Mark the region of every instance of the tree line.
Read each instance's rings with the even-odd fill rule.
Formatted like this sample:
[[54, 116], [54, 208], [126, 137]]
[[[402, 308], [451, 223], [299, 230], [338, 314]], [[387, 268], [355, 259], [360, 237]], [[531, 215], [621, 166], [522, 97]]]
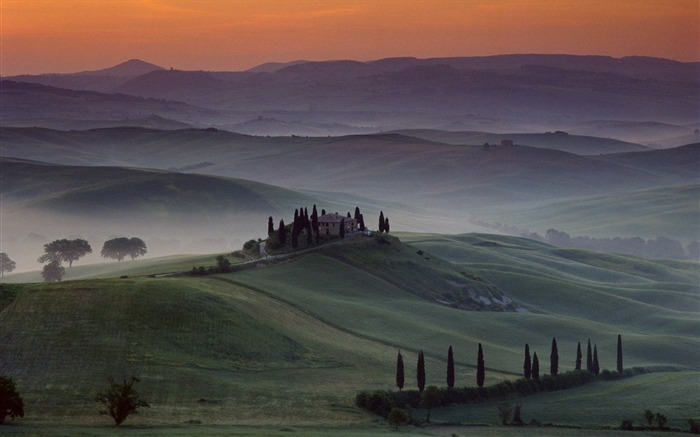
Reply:
[[398, 392], [383, 391], [363, 392], [356, 396], [356, 405], [387, 418], [392, 408], [423, 407], [428, 410], [428, 423], [431, 408], [445, 405], [477, 402], [502, 399], [512, 395], [524, 396], [544, 391], [551, 391], [572, 388], [591, 382], [600, 377], [605, 380], [624, 378], [646, 372], [641, 368], [625, 370], [623, 364], [622, 337], [618, 334], [617, 343], [617, 364], [615, 372], [600, 369], [597, 346], [589, 340], [585, 368], [583, 368], [583, 358], [580, 341], [578, 344], [574, 364], [575, 369], [561, 374], [559, 370], [559, 353], [556, 338], [552, 339], [549, 358], [549, 374], [540, 371], [539, 358], [536, 351], [531, 352], [529, 344], [524, 345], [523, 377], [515, 381], [505, 381], [485, 388], [486, 372], [484, 350], [482, 344], [478, 344], [476, 364], [475, 387], [466, 387], [459, 389], [455, 387], [455, 373], [454, 350], [450, 344], [447, 353], [446, 380], [445, 389], [434, 386], [426, 386], [425, 356], [422, 350], [418, 353], [416, 364], [416, 390], [405, 390], [405, 362], [400, 350], [397, 355], [395, 381]]
[[639, 237], [594, 238], [586, 235], [573, 237], [566, 232], [552, 228], [548, 229], [544, 235], [526, 230], [522, 230], [515, 226], [504, 225], [499, 223], [491, 224], [480, 221], [474, 221], [475, 224], [505, 232], [511, 235], [515, 235], [549, 244], [557, 247], [596, 251], [599, 252], [623, 254], [647, 258], [684, 259], [700, 260], [700, 243], [696, 240], [690, 242], [684, 247], [680, 241], [663, 236], [659, 236], [653, 239], [646, 239]]
[[[46, 263], [43, 268], [42, 273], [45, 282], [61, 281], [65, 274], [64, 261], [71, 268], [73, 263], [88, 254], [92, 252], [92, 247], [86, 240], [78, 238], [76, 239], [58, 239], [44, 245], [44, 253], [36, 260], [42, 264]], [[147, 246], [142, 239], [135, 237], [127, 238], [123, 236], [105, 241], [101, 253], [102, 257], [121, 261], [128, 256], [133, 260], [147, 253]], [[0, 270], [3, 278], [6, 272], [11, 272], [16, 268], [16, 264], [4, 251], [0, 256]]]

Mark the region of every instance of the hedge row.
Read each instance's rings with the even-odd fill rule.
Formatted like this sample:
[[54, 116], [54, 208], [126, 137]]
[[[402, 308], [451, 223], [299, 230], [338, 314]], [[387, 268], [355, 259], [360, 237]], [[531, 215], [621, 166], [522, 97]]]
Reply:
[[[619, 373], [605, 370], [598, 376], [586, 371], [571, 371], [554, 376], [550, 375], [544, 375], [537, 379], [528, 379], [522, 378], [515, 381], [505, 381], [486, 387], [468, 387], [451, 389], [443, 388], [438, 388], [441, 399], [440, 406], [444, 406], [456, 404], [470, 404], [484, 402], [504, 400], [510, 398], [527, 396], [542, 392], [548, 392], [575, 388], [594, 381], [597, 379], [610, 380], [620, 379], [646, 373], [645, 368], [637, 367]], [[421, 392], [416, 390], [397, 391], [378, 390], [370, 392], [362, 392], [356, 395], [355, 403], [359, 407], [386, 418], [392, 408], [419, 408], [421, 399]]]

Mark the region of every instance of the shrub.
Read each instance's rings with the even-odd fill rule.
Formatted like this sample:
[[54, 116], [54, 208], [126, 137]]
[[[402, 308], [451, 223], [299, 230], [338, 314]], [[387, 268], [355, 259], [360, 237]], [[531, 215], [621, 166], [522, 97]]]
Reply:
[[0, 376], [0, 424], [4, 423], [6, 416], [9, 416], [13, 419], [17, 417], [24, 417], [24, 406], [22, 397], [18, 393], [14, 382], [10, 377]]
[[620, 429], [630, 431], [634, 429], [633, 426], [633, 421], [628, 419], [621, 421]]
[[688, 418], [687, 420], [689, 425], [689, 429], [690, 433], [695, 434], [700, 434], [700, 423], [696, 420], [692, 418]]
[[409, 421], [409, 417], [407, 412], [403, 409], [394, 407], [390, 411], [388, 415], [388, 422], [398, 430], [399, 425], [403, 425]]

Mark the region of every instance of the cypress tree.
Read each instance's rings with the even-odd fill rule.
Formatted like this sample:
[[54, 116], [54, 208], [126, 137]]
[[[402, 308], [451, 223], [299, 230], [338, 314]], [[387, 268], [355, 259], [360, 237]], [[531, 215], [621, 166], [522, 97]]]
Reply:
[[360, 231], [364, 232], [365, 230], [365, 225], [364, 221], [363, 214], [360, 214], [359, 221], [359, 225]]
[[268, 236], [272, 235], [274, 232], [274, 228], [273, 219], [271, 215], [268, 219]]
[[388, 217], [385, 217], [384, 227], [384, 231], [387, 233], [391, 232], [390, 231], [390, 226]]
[[283, 246], [286, 244], [286, 233], [284, 221], [285, 220], [281, 219], [279, 224], [278, 235], [278, 239], [279, 243]]
[[447, 373], [446, 380], [448, 389], [453, 389], [455, 381], [455, 369], [454, 364], [453, 349], [450, 344], [448, 351], [447, 366]]
[[478, 345], [477, 369], [477, 384], [479, 387], [483, 387], [485, 379], [485, 366], [482, 346], [480, 342]]
[[399, 350], [397, 358], [396, 371], [396, 385], [400, 391], [401, 390], [402, 390], [404, 386], [404, 365], [402, 355], [400, 351]]
[[594, 373], [593, 368], [593, 358], [591, 345], [590, 338], [588, 339], [587, 354], [586, 370], [590, 373]]
[[325, 209], [322, 209], [321, 215], [326, 215], [326, 213]]
[[558, 372], [558, 359], [559, 361], [558, 353], [558, 349], [557, 345], [556, 338], [553, 338], [552, 342], [550, 358], [550, 374], [553, 376], [557, 376]]
[[354, 219], [359, 222], [360, 216], [360, 211], [359, 207], [356, 206], [354, 214]]
[[539, 379], [539, 361], [536, 352], [534, 352], [532, 360], [532, 379], [537, 380]]
[[382, 233], [383, 231], [384, 233], [384, 218], [383, 211], [380, 211], [378, 226], [378, 232]]
[[593, 370], [594, 375], [598, 375], [600, 371], [600, 368], [598, 358], [597, 349], [597, 345], [594, 345], [593, 358], [593, 366], [592, 364]]
[[617, 369], [618, 373], [623, 373], [623, 362], [622, 347], [622, 343], [621, 336], [622, 335], [618, 334], [617, 349]]
[[345, 235], [345, 219], [341, 219], [339, 231], [340, 238], [343, 239], [344, 239]]
[[424, 390], [426, 381], [425, 368], [425, 364], [423, 351], [421, 350], [418, 355], [417, 368], [417, 383], [419, 391], [421, 392]]
[[575, 370], [581, 370], [582, 360], [582, 355], [581, 346], [580, 342], [578, 342], [577, 349], [577, 353], [575, 365]]
[[318, 214], [315, 203], [313, 206], [311, 220], [311, 227], [316, 237], [316, 241], [318, 245], [319, 235], [320, 231], [319, 230]]
[[306, 227], [307, 241], [307, 247], [310, 247], [312, 244], [312, 231], [310, 222], [308, 222]]
[[525, 351], [524, 366], [523, 365], [524, 372], [524, 376], [527, 380], [531, 379], [532, 373], [532, 368], [530, 352], [528, 343], [525, 347]]

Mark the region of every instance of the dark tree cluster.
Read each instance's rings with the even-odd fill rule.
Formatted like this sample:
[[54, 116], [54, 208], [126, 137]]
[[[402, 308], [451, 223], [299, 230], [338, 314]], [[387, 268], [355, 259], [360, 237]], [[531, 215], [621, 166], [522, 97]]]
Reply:
[[389, 233], [390, 231], [390, 225], [389, 221], [388, 216], [384, 216], [383, 211], [380, 211], [379, 221], [378, 226], [378, 230], [381, 234], [382, 232]]
[[[276, 232], [273, 223], [273, 217], [268, 217], [267, 232], [270, 238], [276, 233], [277, 237], [274, 241], [274, 246], [281, 247], [287, 246], [288, 239], [293, 250], [299, 248], [300, 242], [305, 242], [299, 238], [306, 237], [305, 243], [307, 248], [320, 243], [320, 234], [319, 215], [316, 205], [313, 205], [310, 215], [307, 207], [295, 209], [293, 220], [290, 227], [285, 225], [284, 219], [279, 220], [279, 225]], [[353, 218], [357, 221], [359, 230], [364, 232], [365, 228], [364, 218], [359, 207], [355, 208], [354, 217], [347, 211], [347, 218]], [[339, 233], [341, 239], [345, 237], [345, 223], [341, 222]], [[325, 209], [322, 209], [321, 216], [326, 214]]]

